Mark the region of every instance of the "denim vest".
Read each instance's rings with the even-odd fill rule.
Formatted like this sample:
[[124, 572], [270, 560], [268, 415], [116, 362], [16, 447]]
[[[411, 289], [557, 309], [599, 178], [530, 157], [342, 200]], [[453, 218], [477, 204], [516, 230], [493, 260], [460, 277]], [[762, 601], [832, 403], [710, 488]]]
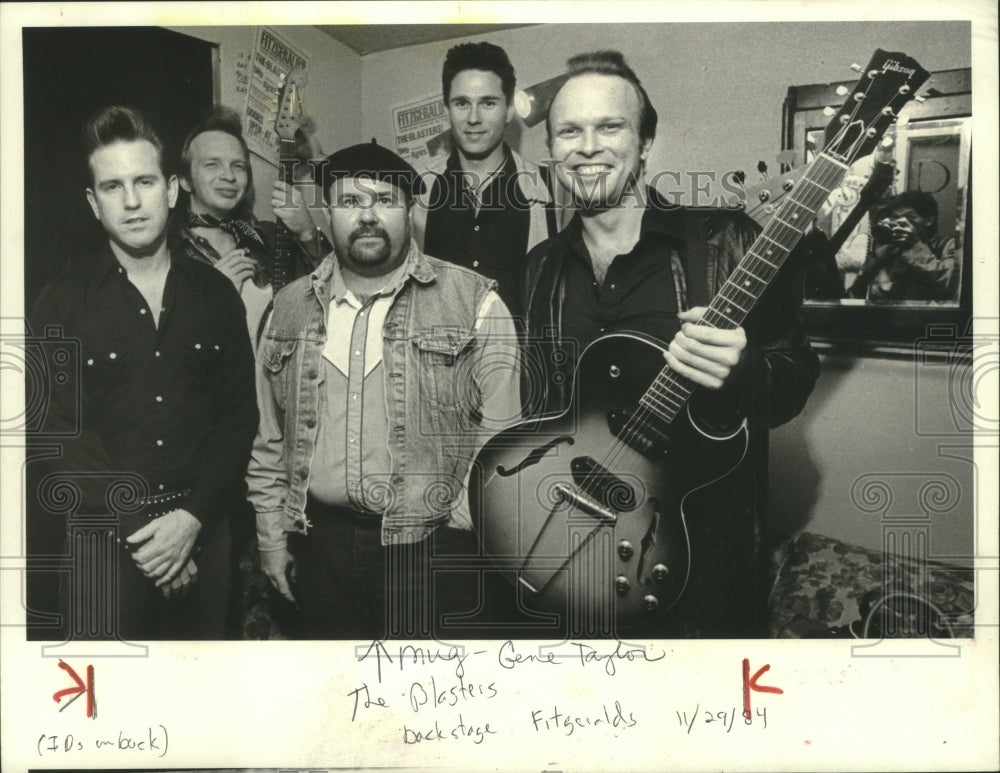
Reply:
[[[409, 275], [392, 303], [383, 326], [383, 364], [391, 467], [389, 484], [367, 491], [367, 499], [382, 504], [382, 544], [405, 543], [422, 540], [448, 519], [475, 450], [475, 418], [481, 403], [471, 380], [478, 312], [486, 295], [496, 285], [472, 271], [426, 256], [411, 242]], [[309, 276], [297, 280], [278, 294], [272, 318], [258, 358], [265, 389], [261, 399], [272, 399], [283, 439], [283, 464], [287, 485], [281, 508], [285, 530], [306, 533], [309, 525], [304, 512], [324, 395], [321, 385], [330, 281], [336, 260], [332, 254]]]

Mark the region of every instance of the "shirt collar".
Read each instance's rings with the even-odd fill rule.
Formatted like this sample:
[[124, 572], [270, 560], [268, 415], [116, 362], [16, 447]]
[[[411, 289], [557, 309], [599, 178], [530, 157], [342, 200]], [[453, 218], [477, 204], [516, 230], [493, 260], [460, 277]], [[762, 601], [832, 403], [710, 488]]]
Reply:
[[[655, 235], [682, 242], [685, 238], [685, 231], [682, 219], [685, 208], [668, 200], [654, 188], [647, 187], [647, 204], [641, 220], [638, 244], [651, 235]], [[577, 211], [564, 231], [569, 245], [575, 253], [581, 257], [590, 257], [582, 236], [582, 216]]]
[[[126, 274], [124, 268], [117, 259], [111, 247], [110, 242], [106, 242], [96, 255], [94, 265], [94, 277], [99, 286], [112, 277], [120, 273], [124, 278]], [[168, 250], [169, 264], [169, 271], [176, 271], [190, 277], [190, 263], [181, 256], [176, 256]]]

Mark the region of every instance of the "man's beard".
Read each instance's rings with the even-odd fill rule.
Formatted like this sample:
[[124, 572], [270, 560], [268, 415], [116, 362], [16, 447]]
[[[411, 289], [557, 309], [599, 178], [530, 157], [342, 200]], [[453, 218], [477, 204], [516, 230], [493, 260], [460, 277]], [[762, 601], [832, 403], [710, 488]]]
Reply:
[[[349, 255], [354, 262], [364, 265], [379, 265], [388, 261], [391, 256], [392, 246], [388, 235], [381, 227], [357, 228], [350, 236]], [[366, 237], [379, 237], [382, 241], [382, 245], [376, 251], [360, 249], [357, 245], [357, 241]]]

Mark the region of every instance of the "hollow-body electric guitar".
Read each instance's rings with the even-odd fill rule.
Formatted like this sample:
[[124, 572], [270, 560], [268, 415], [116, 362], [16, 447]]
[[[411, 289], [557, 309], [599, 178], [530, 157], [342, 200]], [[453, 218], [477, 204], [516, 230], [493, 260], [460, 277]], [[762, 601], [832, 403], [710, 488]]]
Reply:
[[[512, 427], [494, 436], [477, 456], [470, 480], [470, 502], [485, 551], [531, 603], [572, 617], [572, 630], [600, 635], [652, 619], [672, 607], [684, 592], [692, 562], [686, 518], [695, 501], [740, 464], [750, 446], [746, 423], [720, 435], [697, 425], [687, 404], [695, 385], [664, 365], [663, 348], [637, 335], [618, 334], [597, 339], [582, 352], [575, 370], [571, 406], [561, 414]], [[826, 145], [781, 203], [762, 232], [709, 305], [702, 323], [725, 330], [740, 326], [855, 158], [873, 151], [883, 133], [930, 74], [906, 55], [879, 50], [826, 130]]]

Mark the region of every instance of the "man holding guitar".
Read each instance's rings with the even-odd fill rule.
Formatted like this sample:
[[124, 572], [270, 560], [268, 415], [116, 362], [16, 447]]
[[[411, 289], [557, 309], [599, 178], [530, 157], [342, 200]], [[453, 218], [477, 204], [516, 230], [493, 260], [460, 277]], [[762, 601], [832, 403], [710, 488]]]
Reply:
[[[525, 287], [529, 339], [546, 371], [544, 384], [527, 384], [526, 400], [552, 414], [570, 405], [575, 355], [604, 334], [626, 332], [655, 341], [653, 376], [664, 364], [694, 387], [690, 416], [707, 432], [729, 435], [746, 421], [751, 431], [751, 447], [728, 480], [685, 513], [691, 540], [691, 572], [685, 595], [668, 617], [655, 614], [667, 601], [653, 586], [680, 566], [658, 557], [647, 587], [623, 570], [614, 583], [619, 607], [637, 596], [643, 608], [635, 635], [747, 636], [754, 634], [756, 555], [766, 480], [766, 428], [787, 421], [801, 410], [817, 376], [819, 367], [800, 322], [790, 282], [781, 277], [746, 324], [728, 330], [701, 324], [707, 303], [757, 236], [755, 226], [741, 213], [673, 206], [644, 182], [646, 162], [655, 137], [657, 114], [639, 80], [617, 51], [578, 55], [569, 61], [569, 77], [552, 100], [547, 121], [548, 139], [558, 181], [572, 196], [579, 210], [565, 230], [530, 252]], [[646, 552], [659, 538], [657, 524], [670, 517], [663, 493], [648, 497], [650, 527], [633, 539], [620, 538], [625, 517], [642, 514], [642, 497], [614, 513], [602, 507], [602, 476], [633, 498], [639, 486], [616, 468], [583, 456], [578, 488], [559, 488], [558, 495], [599, 520], [619, 517], [618, 541], [611, 550], [630, 567], [655, 561]], [[612, 432], [641, 446], [668, 445], [660, 427], [640, 423], [643, 409], [622, 418], [626, 431], [616, 430], [611, 413]], [[526, 570], [520, 581], [537, 593], [553, 578], [541, 570]], [[589, 633], [609, 635], [605, 622], [599, 622]], [[653, 393], [654, 402], [670, 400], [669, 394]], [[619, 366], [610, 364], [611, 379], [618, 379]], [[569, 454], [582, 453], [580, 436]], [[580, 389], [588, 388], [587, 376], [579, 375]]]
[[[254, 189], [248, 148], [242, 134], [239, 117], [233, 110], [218, 108], [192, 130], [184, 142], [181, 154], [181, 187], [188, 195], [188, 201], [182, 203], [174, 220], [172, 246], [194, 259], [211, 264], [234, 283], [244, 302], [251, 339], [256, 345], [265, 312], [275, 291], [288, 281], [309, 272], [330, 247], [320, 231], [315, 227], [298, 192], [281, 180], [275, 182], [272, 193], [273, 210], [281, 225], [259, 220], [253, 216]], [[293, 237], [285, 250], [278, 250], [277, 229], [286, 228]]]

